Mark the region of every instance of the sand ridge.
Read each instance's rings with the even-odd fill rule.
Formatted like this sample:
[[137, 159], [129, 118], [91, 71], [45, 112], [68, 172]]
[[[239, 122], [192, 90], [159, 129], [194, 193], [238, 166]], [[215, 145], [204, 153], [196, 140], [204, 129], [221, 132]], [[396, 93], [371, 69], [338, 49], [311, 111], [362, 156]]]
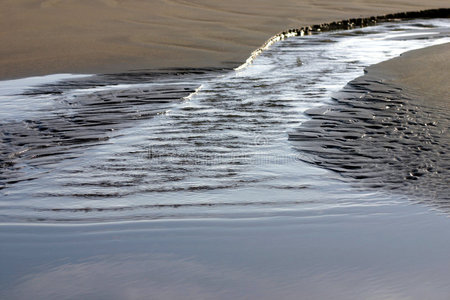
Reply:
[[367, 68], [368, 73], [377, 76], [383, 77], [387, 83], [391, 83], [401, 87], [411, 92], [418, 94], [418, 98], [434, 106], [446, 107], [450, 107], [450, 77], [448, 73], [450, 69], [450, 43], [444, 44], [408, 52], [395, 59], [386, 61]]
[[312, 118], [303, 123], [297, 131], [289, 135], [290, 140], [297, 149], [306, 154], [304, 160], [328, 169], [339, 172], [342, 176], [352, 178], [354, 184], [370, 188], [380, 188], [420, 199], [447, 211], [450, 192], [448, 182], [450, 166], [450, 159], [448, 152], [450, 141], [449, 81], [448, 71], [449, 65], [450, 43], [407, 52], [403, 55], [367, 68], [367, 74], [351, 81], [338, 93], [334, 95], [332, 104], [314, 108], [306, 112]]
[[234, 67], [245, 61], [252, 51], [262, 45], [268, 38], [285, 29], [355, 17], [364, 17], [402, 11], [444, 7], [448, 4], [443, 0], [419, 1], [387, 1], [353, 0], [338, 1], [322, 0], [317, 1], [273, 0], [228, 1], [184, 0], [156, 0], [152, 1], [132, 0], [8, 0], [0, 2], [0, 75], [1, 79], [56, 73], [93, 73], [116, 72], [139, 69], [175, 67]]

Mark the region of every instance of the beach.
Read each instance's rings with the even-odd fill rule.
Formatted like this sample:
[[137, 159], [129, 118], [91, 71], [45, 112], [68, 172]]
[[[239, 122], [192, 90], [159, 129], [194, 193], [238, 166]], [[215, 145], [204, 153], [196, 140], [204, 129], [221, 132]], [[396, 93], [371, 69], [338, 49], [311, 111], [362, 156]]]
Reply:
[[394, 60], [390, 60], [370, 67], [367, 70], [369, 74], [382, 77], [386, 83], [390, 83], [402, 87], [406, 90], [421, 95], [417, 98], [422, 99], [421, 103], [431, 105], [448, 109], [450, 96], [450, 80], [448, 74], [450, 67], [450, 43], [444, 44], [407, 53]]
[[[185, 1], [87, 0], [7, 1], [0, 3], [0, 235], [0, 299], [268, 299], [447, 299], [450, 294], [450, 224], [449, 89], [450, 23], [447, 15], [430, 16], [423, 12], [411, 18], [400, 12], [442, 7], [444, 1], [292, 1], [208, 2], [204, 0]], [[398, 14], [378, 18], [343, 20], [389, 13]]]
[[251, 52], [263, 44], [268, 39], [282, 30], [346, 19], [425, 9], [446, 7], [447, 2], [442, 0], [422, 1], [323, 1], [306, 1], [302, 2], [289, 0], [277, 1], [271, 0], [243, 2], [234, 0], [225, 2], [198, 0], [194, 1], [172, 0], [144, 1], [128, 0], [63, 1], [53, 0], [37, 1], [24, 0], [20, 1], [3, 1], [0, 5], [0, 80], [58, 73], [79, 73], [83, 74], [114, 73], [140, 69], [183, 67], [236, 67], [245, 61]]
[[449, 156], [446, 150], [449, 144], [449, 134], [448, 130], [450, 119], [448, 112], [449, 92], [448, 66], [450, 43], [438, 45], [404, 53], [400, 56], [365, 68], [365, 75], [352, 80], [338, 93], [333, 96], [333, 102], [329, 105], [313, 109], [306, 112], [311, 118], [289, 137], [300, 150], [311, 154], [309, 161], [355, 179], [355, 184], [371, 187], [380, 187], [407, 194], [414, 198], [434, 204], [447, 212]]

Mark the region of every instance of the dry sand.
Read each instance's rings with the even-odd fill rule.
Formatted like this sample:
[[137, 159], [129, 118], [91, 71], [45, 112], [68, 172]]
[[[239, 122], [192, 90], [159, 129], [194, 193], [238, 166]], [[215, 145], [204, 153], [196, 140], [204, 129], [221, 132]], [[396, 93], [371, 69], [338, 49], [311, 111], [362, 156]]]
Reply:
[[213, 0], [41, 0], [2, 0], [0, 6], [0, 79], [56, 73], [92, 73], [117, 72], [138, 69], [173, 67], [208, 67], [235, 66], [243, 62], [253, 50], [261, 45], [270, 37], [283, 30], [353, 17], [364, 17], [395, 12], [446, 7], [449, 1], [441, 0], [418, 1], [394, 0], [345, 0], [341, 1], [321, 0], [229, 0], [225, 1]]
[[450, 107], [450, 77], [449, 73], [450, 67], [450, 43], [434, 46], [405, 53], [399, 57], [367, 68], [368, 73], [382, 78], [388, 82], [401, 87], [419, 95], [419, 101], [420, 98], [433, 105], [438, 105], [444, 107]]

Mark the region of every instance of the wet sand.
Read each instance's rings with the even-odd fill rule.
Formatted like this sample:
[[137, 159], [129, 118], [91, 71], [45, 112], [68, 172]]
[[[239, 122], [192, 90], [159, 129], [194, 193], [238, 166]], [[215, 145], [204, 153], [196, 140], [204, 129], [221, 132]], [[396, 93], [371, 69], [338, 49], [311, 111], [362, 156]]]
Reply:
[[449, 67], [450, 43], [408, 52], [402, 56], [377, 64], [366, 69], [367, 74], [352, 81], [339, 93], [334, 96], [334, 104], [313, 109], [307, 112], [313, 118], [302, 125], [297, 132], [290, 135], [291, 140], [301, 152], [308, 154], [307, 161], [335, 171], [354, 180], [356, 184], [376, 188], [382, 187], [423, 200], [429, 201], [447, 212], [450, 208], [448, 202], [450, 193], [448, 183], [450, 164], [449, 149], [450, 138], [449, 133], [450, 115], [448, 111], [449, 91]]
[[[0, 221], [51, 222], [100, 222], [124, 220], [197, 217], [208, 218], [217, 215], [233, 217], [265, 213], [280, 214], [274, 207], [295, 207], [298, 195], [310, 194], [304, 198], [336, 202], [339, 197], [359, 199], [358, 193], [349, 192], [347, 184], [323, 189], [324, 181], [333, 180], [336, 174], [297, 161], [297, 153], [286, 139], [287, 133], [297, 129], [306, 118], [302, 112], [319, 104], [327, 104], [333, 91], [339, 91], [346, 83], [363, 74], [363, 68], [394, 56], [404, 51], [438, 43], [448, 32], [442, 20], [412, 20], [401, 22], [391, 22], [355, 30], [325, 32], [321, 34], [287, 39], [278, 43], [263, 53], [246, 69], [238, 72], [207, 69], [179, 70], [173, 74], [145, 72], [70, 78], [14, 92], [16, 96], [3, 96], [0, 132], [3, 136], [0, 154], [5, 166], [0, 182], [4, 196], [1, 201], [7, 208], [20, 201], [23, 209], [13, 208], [0, 217]], [[188, 101], [182, 100], [197, 88], [200, 82], [205, 83]], [[13, 84], [26, 88], [30, 79], [22, 79]], [[317, 180], [316, 174], [323, 172], [328, 175]], [[268, 196], [276, 191], [276, 197]]]
[[174, 0], [140, 1], [97, 0], [93, 1], [23, 0], [19, 1], [3, 1], [0, 5], [0, 79], [4, 79], [56, 73], [94, 73], [119, 72], [137, 69], [148, 69], [174, 67], [211, 67], [236, 66], [243, 62], [255, 48], [259, 47], [269, 38], [282, 30], [350, 18], [365, 17], [396, 12], [445, 7], [448, 3], [438, 0], [424, 1], [362, 1], [298, 1], [288, 0], [278, 1], [270, 0], [245, 2], [234, 0], [224, 2], [199, 0], [192, 1]]
[[[181, 220], [146, 222], [121, 222], [106, 224], [74, 225], [1, 224], [0, 231], [0, 299], [51, 299], [72, 298], [145, 299], [150, 294], [156, 299], [248, 298], [269, 299], [328, 299], [425, 299], [447, 299], [450, 291], [448, 282], [450, 266], [448, 258], [450, 222], [447, 215], [439, 215], [423, 206], [401, 202], [397, 204], [342, 207], [331, 205], [317, 212], [311, 211], [304, 217], [239, 219]], [[344, 172], [376, 186], [386, 179], [391, 187], [405, 182], [416, 183], [426, 191], [439, 191], [436, 203], [441, 209], [448, 203], [448, 143], [448, 113], [426, 103], [436, 100], [432, 95], [445, 95], [448, 84], [448, 44], [408, 53], [399, 58], [371, 67], [367, 75], [353, 81], [336, 100], [335, 117], [311, 112], [314, 122], [324, 122], [324, 127], [310, 126], [331, 135], [314, 140], [328, 144], [328, 153], [319, 153], [324, 167], [332, 168], [334, 163], [340, 164]], [[84, 100], [87, 109], [80, 119], [99, 114], [93, 104], [103, 101], [104, 93], [98, 93]], [[133, 105], [139, 105], [139, 98], [129, 90], [113, 96], [112, 113], [119, 115], [120, 97], [135, 98]], [[360, 131], [365, 129], [368, 140], [359, 140]], [[416, 162], [429, 164], [414, 172]], [[176, 95], [190, 86], [171, 91]], [[345, 152], [349, 146], [358, 152]], [[376, 165], [382, 165], [381, 172], [377, 173]], [[449, 99], [445, 96], [437, 104]], [[342, 135], [336, 140], [336, 132]]]
[[369, 74], [383, 77], [386, 82], [397, 85], [412, 93], [418, 94], [420, 99], [425, 103], [441, 106], [448, 108], [450, 100], [450, 80], [449, 76], [450, 64], [450, 43], [445, 44], [405, 53], [396, 59], [387, 61], [367, 68]]

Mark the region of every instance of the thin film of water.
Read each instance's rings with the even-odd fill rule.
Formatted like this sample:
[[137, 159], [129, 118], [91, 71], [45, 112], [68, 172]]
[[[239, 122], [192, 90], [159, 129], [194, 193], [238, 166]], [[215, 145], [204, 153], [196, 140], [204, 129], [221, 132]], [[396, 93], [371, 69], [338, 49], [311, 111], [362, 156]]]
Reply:
[[[379, 191], [357, 189], [337, 174], [302, 162], [288, 140], [289, 131], [297, 128], [308, 118], [302, 113], [313, 107], [329, 102], [332, 94], [338, 91], [349, 81], [363, 74], [364, 67], [392, 58], [407, 51], [450, 41], [448, 20], [414, 20], [400, 23], [391, 23], [359, 29], [292, 38], [277, 43], [257, 57], [251, 65], [243, 69], [205, 80], [196, 91], [179, 103], [155, 106], [151, 116], [137, 120], [110, 133], [103, 142], [79, 147], [71, 158], [63, 157], [38, 164], [22, 161], [18, 179], [2, 188], [0, 220], [4, 222], [113, 222], [123, 220], [201, 218], [238, 218], [289, 215], [310, 215], [317, 211], [334, 213], [363, 212], [366, 206], [384, 206], [404, 200], [402, 196], [392, 195]], [[166, 82], [119, 85], [85, 88], [72, 88], [57, 94], [31, 95], [21, 96], [22, 103], [34, 106], [36, 102], [65, 104], [58, 109], [66, 109], [69, 102], [72, 110], [83, 109], [77, 101], [123, 89], [144, 91], [157, 85], [162, 89], [172, 84], [192, 84], [192, 80], [183, 78], [183, 82]], [[23, 115], [24, 105], [10, 108], [6, 116], [13, 119]], [[28, 109], [26, 119], [42, 117]], [[134, 113], [140, 113], [140, 107], [126, 107]]]

